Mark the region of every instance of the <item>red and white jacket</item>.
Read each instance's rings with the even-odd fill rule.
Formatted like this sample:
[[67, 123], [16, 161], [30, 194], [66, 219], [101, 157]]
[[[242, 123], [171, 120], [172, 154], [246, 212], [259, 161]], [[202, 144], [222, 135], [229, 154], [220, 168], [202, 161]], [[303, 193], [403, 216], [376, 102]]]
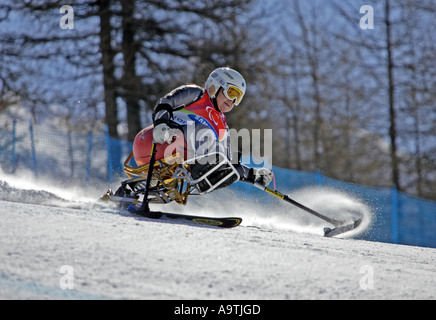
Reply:
[[[228, 159], [231, 160], [231, 151], [229, 129], [226, 120], [225, 115], [217, 109], [215, 99], [211, 99], [203, 88], [195, 85], [184, 85], [175, 89], [157, 101], [152, 118], [155, 127], [159, 124], [164, 123], [170, 127], [179, 129], [184, 133], [187, 146], [197, 149], [205, 141], [215, 140], [220, 151], [227, 155]], [[253, 170], [238, 162], [235, 167], [238, 171], [242, 181], [250, 182], [254, 182], [254, 174]], [[206, 137], [201, 135], [207, 135], [213, 135]], [[196, 129], [191, 129], [193, 125]], [[211, 130], [201, 130], [203, 129], [213, 129]]]

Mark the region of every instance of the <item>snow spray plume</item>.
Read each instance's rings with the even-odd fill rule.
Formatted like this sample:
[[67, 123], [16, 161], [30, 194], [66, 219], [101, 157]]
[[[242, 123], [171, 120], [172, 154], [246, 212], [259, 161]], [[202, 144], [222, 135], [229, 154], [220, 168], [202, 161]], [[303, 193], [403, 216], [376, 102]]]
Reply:
[[[263, 194], [259, 197], [251, 194], [242, 196], [235, 189], [227, 188], [199, 197], [191, 198], [188, 206], [173, 205], [166, 207], [175, 212], [208, 216], [239, 216], [243, 218], [242, 225], [273, 229], [286, 230], [299, 233], [307, 233], [323, 235], [323, 227], [330, 225], [328, 223], [290, 204], [273, 199], [267, 194]], [[373, 219], [372, 209], [361, 200], [347, 193], [330, 188], [309, 187], [291, 192], [290, 197], [307, 206], [330, 217], [346, 222], [360, 217], [364, 218], [362, 224], [355, 230], [346, 233], [340, 237], [351, 237], [356, 236], [368, 229]]]
[[96, 198], [91, 198], [88, 191], [79, 186], [67, 185], [69, 186], [60, 185], [59, 181], [55, 181], [44, 177], [35, 178], [32, 172], [26, 172], [23, 170], [18, 174], [7, 174], [0, 170], [0, 181], [3, 192], [1, 198], [3, 200], [18, 202], [40, 204], [46, 204], [55, 202], [60, 205], [62, 202], [69, 201], [78, 201], [87, 203], [88, 202], [95, 201]]

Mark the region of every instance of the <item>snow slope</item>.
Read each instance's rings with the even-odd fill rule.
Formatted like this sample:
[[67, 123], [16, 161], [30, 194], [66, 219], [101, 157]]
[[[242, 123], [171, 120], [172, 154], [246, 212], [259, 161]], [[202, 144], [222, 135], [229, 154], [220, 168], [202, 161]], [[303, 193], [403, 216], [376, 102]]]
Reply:
[[[280, 216], [272, 218], [270, 212], [257, 212], [238, 209], [228, 198], [216, 204], [216, 208], [228, 207], [225, 215], [241, 214], [245, 220], [242, 226], [229, 230], [153, 220], [130, 216], [113, 208], [94, 204], [95, 195], [85, 195], [83, 190], [39, 190], [35, 186], [28, 190], [18, 187], [23, 182], [0, 180], [0, 299], [262, 299], [436, 299], [436, 249], [405, 246], [356, 240], [351, 238], [325, 238], [319, 235], [318, 228], [311, 224], [299, 224]], [[66, 274], [63, 266], [67, 266], [69, 275], [75, 277], [68, 283], [74, 285], [73, 289], [62, 289]]]

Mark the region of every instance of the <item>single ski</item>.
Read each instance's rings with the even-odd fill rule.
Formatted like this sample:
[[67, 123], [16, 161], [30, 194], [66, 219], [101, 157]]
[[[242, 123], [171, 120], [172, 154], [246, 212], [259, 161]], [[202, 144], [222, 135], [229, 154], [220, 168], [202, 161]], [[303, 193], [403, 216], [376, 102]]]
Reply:
[[240, 225], [243, 219], [239, 217], [209, 217], [190, 215], [157, 211], [153, 211], [143, 212], [134, 209], [133, 205], [129, 207], [129, 212], [148, 218], [153, 219], [166, 219], [186, 221], [202, 225], [213, 226], [223, 228], [233, 228]]
[[325, 227], [324, 230], [324, 236], [327, 237], [332, 237], [349, 231], [353, 230], [359, 226], [361, 224], [362, 220], [361, 218], [356, 220], [351, 223], [338, 226], [333, 228]]

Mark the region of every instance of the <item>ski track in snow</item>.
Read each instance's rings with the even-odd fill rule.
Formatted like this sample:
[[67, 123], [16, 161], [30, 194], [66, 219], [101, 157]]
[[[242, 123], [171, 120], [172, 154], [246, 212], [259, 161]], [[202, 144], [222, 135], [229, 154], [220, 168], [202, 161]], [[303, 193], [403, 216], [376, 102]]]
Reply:
[[[206, 195], [203, 201], [212, 202], [213, 210], [206, 210], [197, 199], [186, 206], [168, 205], [168, 211], [213, 215], [241, 215], [244, 219], [243, 225], [234, 229], [224, 229], [153, 220], [131, 216], [112, 207], [99, 205], [94, 201], [98, 196], [79, 189], [65, 190], [37, 185], [15, 178], [1, 177], [0, 182], [0, 257], [0, 299], [267, 299], [436, 299], [436, 249], [354, 240], [348, 234], [343, 238], [322, 238], [322, 223], [308, 218], [302, 220], [298, 211], [291, 210], [288, 204], [277, 204], [273, 212], [255, 203], [237, 201], [230, 191], [221, 192], [219, 197]], [[339, 212], [338, 206], [349, 208], [366, 216], [364, 228], [371, 223], [371, 212], [363, 203], [337, 192], [313, 189], [305, 189], [293, 194], [296, 200], [318, 209], [323, 196], [338, 200], [336, 206], [322, 210]], [[65, 274], [60, 272], [62, 266], [72, 266], [74, 289], [61, 289], [60, 284]]]

